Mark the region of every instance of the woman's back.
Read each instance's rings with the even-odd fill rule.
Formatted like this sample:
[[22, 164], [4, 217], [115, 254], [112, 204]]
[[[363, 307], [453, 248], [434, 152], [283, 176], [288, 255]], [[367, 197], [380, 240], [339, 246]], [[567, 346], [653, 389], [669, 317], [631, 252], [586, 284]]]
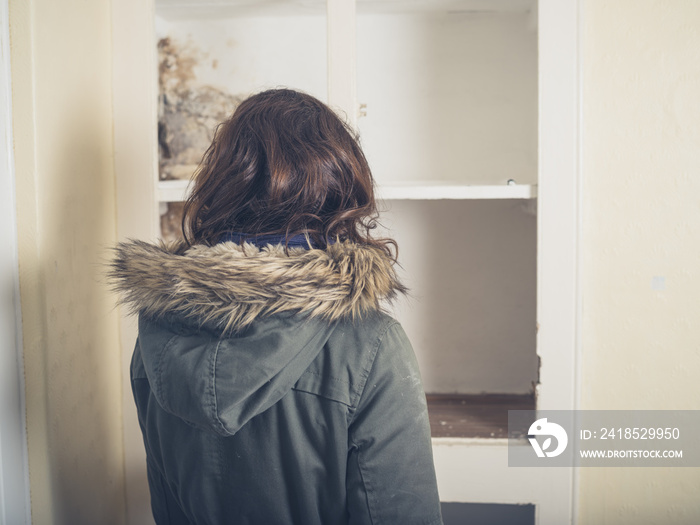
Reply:
[[[388, 263], [377, 251], [348, 243], [312, 257], [304, 250], [262, 249], [247, 245], [248, 257], [233, 242], [197, 251], [196, 255], [136, 243], [122, 245], [114, 265], [123, 290], [131, 290], [132, 306], [145, 313], [139, 319], [139, 337], [132, 363], [132, 385], [147, 451], [153, 512], [158, 523], [342, 524], [349, 523], [440, 524], [439, 505], [434, 478], [426, 404], [413, 351], [399, 323], [379, 311], [367, 312], [360, 321], [347, 315], [361, 297], [387, 295], [394, 285]], [[241, 295], [240, 289], [255, 284], [254, 273], [268, 282], [268, 288], [248, 289], [246, 300], [253, 311], [261, 305], [286, 301], [317, 308], [305, 314], [280, 314], [250, 319], [247, 328], [226, 334], [215, 328], [231, 320], [226, 295]], [[360, 294], [328, 297], [341, 281], [350, 278], [353, 283], [366, 282]], [[293, 277], [273, 270], [291, 264], [300, 272]], [[212, 292], [225, 299], [196, 308]], [[322, 319], [318, 313], [336, 310], [337, 320]], [[259, 263], [241, 270], [252, 259]]]
[[372, 237], [377, 215], [371, 171], [354, 132], [325, 105], [307, 94], [282, 89], [262, 92], [243, 101], [228, 121], [222, 123], [196, 174], [193, 190], [184, 207], [183, 241], [167, 246], [134, 241], [120, 245], [112, 265], [111, 280], [132, 312], [139, 314], [139, 335], [132, 362], [132, 384], [145, 444], [153, 512], [159, 525], [185, 523], [208, 524], [436, 524], [441, 522], [425, 397], [413, 351], [399, 323], [381, 311], [383, 303], [406, 291], [395, 274], [396, 242]]

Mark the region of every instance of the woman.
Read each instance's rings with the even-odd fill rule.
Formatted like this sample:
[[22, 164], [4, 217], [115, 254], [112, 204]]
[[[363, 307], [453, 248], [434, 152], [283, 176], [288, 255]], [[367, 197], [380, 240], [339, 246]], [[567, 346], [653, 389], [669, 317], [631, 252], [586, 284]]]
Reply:
[[153, 514], [158, 524], [442, 524], [433, 463], [426, 403], [414, 354], [400, 323], [381, 311], [381, 303], [405, 291], [394, 270], [393, 240], [371, 238], [376, 212], [370, 168], [353, 134], [328, 107], [307, 94], [283, 89], [263, 92], [246, 99], [219, 129], [200, 166], [182, 218], [186, 241], [166, 246], [135, 241], [119, 245], [110, 275], [126, 304], [139, 315], [139, 334], [131, 366], [132, 385], [145, 444]]

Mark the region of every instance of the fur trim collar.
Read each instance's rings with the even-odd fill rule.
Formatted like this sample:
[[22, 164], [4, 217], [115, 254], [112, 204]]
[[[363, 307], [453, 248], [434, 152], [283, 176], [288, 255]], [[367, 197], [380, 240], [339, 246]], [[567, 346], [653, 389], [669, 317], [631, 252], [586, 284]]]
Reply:
[[347, 317], [358, 317], [367, 312], [381, 309], [380, 301], [394, 299], [398, 293], [406, 293], [407, 289], [399, 282], [391, 258], [376, 248], [347, 241], [329, 245], [325, 250], [290, 248], [287, 256], [282, 245], [258, 248], [249, 243], [239, 244], [226, 242], [211, 246], [197, 245], [189, 247], [183, 242], [156, 245], [140, 241], [131, 241], [117, 245], [108, 275], [113, 289], [121, 294], [120, 303], [127, 305], [131, 313], [140, 313], [157, 318], [171, 313], [202, 325], [211, 324], [227, 331], [242, 329], [260, 317], [286, 312], [301, 313], [331, 321]]

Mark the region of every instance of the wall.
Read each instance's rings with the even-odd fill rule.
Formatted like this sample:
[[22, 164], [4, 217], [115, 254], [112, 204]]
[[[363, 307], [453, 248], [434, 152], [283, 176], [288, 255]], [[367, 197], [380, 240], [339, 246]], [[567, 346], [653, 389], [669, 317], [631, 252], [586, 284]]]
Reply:
[[111, 1], [105, 0], [79, 1], [11, 0], [10, 21], [20, 283], [23, 325], [29, 461], [33, 524], [124, 524], [124, 478], [118, 317], [100, 276], [107, 247], [115, 241], [115, 184], [113, 164], [111, 89]]
[[[700, 197], [700, 4], [695, 0], [660, 1], [656, 0], [584, 0], [583, 5], [583, 315], [582, 409], [700, 409], [697, 375], [700, 366], [700, 263]], [[579, 518], [581, 524], [687, 524], [700, 522], [700, 468], [606, 469], [581, 469]]]
[[6, 0], [0, 0], [0, 247], [0, 347], [0, 524], [26, 525], [30, 523], [28, 466], [27, 461], [22, 352], [21, 337], [18, 261], [14, 166], [13, 157], [10, 54], [8, 13], [9, 7]]
[[[110, 301], [97, 277], [102, 248], [115, 240], [110, 101], [110, 3], [104, 0], [80, 1], [12, 0], [11, 15], [18, 221], [33, 522], [38, 523], [123, 523], [119, 367], [116, 320]], [[694, 321], [698, 318], [698, 220], [700, 117], [700, 4], [692, 0], [669, 2], [646, 0], [583, 0], [583, 166], [584, 172], [582, 409], [639, 409], [698, 408], [700, 396], [693, 373], [698, 370], [700, 330]], [[692, 523], [700, 514], [698, 469], [595, 469], [581, 471], [579, 517], [581, 524]], [[657, 291], [659, 278], [664, 277], [665, 288]]]

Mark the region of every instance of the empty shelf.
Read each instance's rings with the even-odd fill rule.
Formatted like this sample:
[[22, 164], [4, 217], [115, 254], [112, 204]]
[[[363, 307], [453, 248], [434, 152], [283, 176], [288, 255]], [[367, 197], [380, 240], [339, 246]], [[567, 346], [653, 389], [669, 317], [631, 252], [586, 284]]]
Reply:
[[[535, 410], [536, 403], [534, 397], [529, 394], [520, 395], [512, 394], [427, 394], [427, 398], [432, 437], [493, 438], [504, 439], [508, 437], [508, 410]], [[525, 435], [528, 429], [522, 429]]]

